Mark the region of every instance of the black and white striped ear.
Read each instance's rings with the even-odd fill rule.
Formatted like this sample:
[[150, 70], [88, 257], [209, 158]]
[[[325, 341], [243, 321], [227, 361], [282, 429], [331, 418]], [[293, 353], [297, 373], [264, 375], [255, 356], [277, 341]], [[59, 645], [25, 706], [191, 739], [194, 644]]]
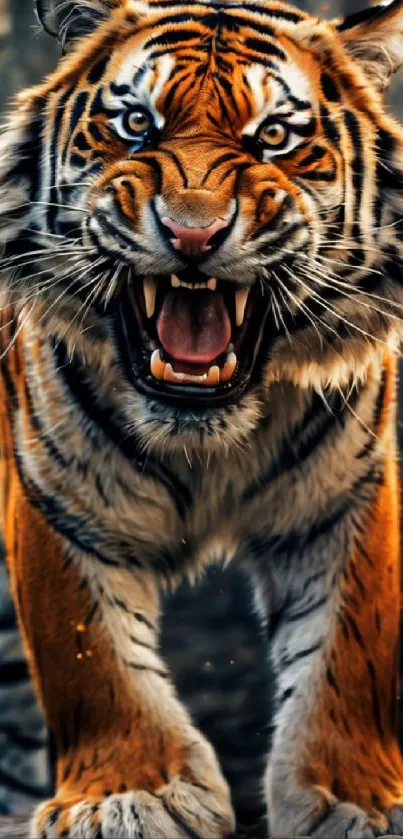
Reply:
[[101, 21], [107, 18], [114, 7], [118, 4], [118, 0], [34, 0], [35, 9], [40, 22], [48, 33], [58, 38], [64, 50], [68, 47], [70, 41], [83, 37], [93, 31]]
[[403, 0], [392, 0], [392, 2], [371, 7], [361, 12], [348, 16], [342, 21], [337, 24], [346, 48], [362, 66], [368, 77], [377, 88], [382, 91], [386, 89], [392, 76], [403, 64]]

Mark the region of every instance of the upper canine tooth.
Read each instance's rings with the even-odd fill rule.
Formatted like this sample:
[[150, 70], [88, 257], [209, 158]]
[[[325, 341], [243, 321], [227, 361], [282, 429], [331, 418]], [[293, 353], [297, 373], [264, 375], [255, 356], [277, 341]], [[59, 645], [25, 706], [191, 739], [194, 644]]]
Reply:
[[146, 313], [148, 318], [151, 318], [153, 315], [155, 310], [156, 288], [156, 281], [149, 277], [143, 279], [143, 286], [145, 303]]
[[210, 278], [207, 282], [207, 286], [211, 291], [215, 291], [217, 286], [217, 280], [213, 278]]
[[236, 318], [236, 324], [238, 327], [242, 325], [244, 318], [246, 305], [249, 293], [249, 289], [241, 289], [235, 292]]
[[181, 286], [181, 282], [177, 276], [172, 274], [171, 275], [171, 286], [176, 288]]

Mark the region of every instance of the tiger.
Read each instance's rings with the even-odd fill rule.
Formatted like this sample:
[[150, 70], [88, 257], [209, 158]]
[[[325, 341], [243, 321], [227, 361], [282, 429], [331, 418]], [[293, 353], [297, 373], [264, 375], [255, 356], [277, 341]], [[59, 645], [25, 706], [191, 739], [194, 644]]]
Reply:
[[31, 821], [32, 838], [225, 839], [237, 830], [229, 788], [214, 750], [181, 701], [159, 647], [161, 596], [186, 579], [194, 583], [214, 562], [241, 568], [249, 575], [262, 628], [268, 640], [274, 683], [274, 713], [263, 785], [270, 836], [361, 839], [403, 833], [403, 763], [396, 736], [397, 665], [400, 609], [399, 488], [396, 447], [396, 369], [402, 320], [403, 196], [403, 131], [383, 102], [389, 81], [403, 62], [403, 0], [329, 21], [275, 0], [36, 0], [38, 18], [63, 51], [56, 70], [40, 84], [18, 93], [0, 137], [1, 455], [2, 530], [12, 590], [29, 665], [57, 757], [54, 795], [37, 806]]

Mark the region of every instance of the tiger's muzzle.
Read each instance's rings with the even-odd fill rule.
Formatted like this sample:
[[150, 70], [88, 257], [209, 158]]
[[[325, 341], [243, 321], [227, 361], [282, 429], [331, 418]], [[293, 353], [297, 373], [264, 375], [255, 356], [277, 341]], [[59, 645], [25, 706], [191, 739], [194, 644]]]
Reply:
[[[93, 230], [107, 244], [132, 266], [129, 283], [123, 288], [119, 303], [119, 340], [128, 378], [140, 392], [154, 399], [187, 407], [215, 408], [238, 402], [246, 390], [261, 382], [264, 363], [267, 359], [267, 346], [277, 329], [273, 317], [270, 294], [263, 281], [266, 245], [252, 232], [245, 230], [245, 219], [253, 218], [252, 207], [240, 208], [242, 201], [257, 202], [253, 190], [243, 191], [240, 198], [234, 199], [231, 188], [227, 193], [199, 188], [166, 188], [144, 202], [136, 202], [132, 196], [125, 206], [126, 185], [120, 179], [114, 196], [104, 193], [94, 205]], [[293, 225], [286, 215], [290, 207], [284, 190], [274, 190], [271, 183], [268, 193], [260, 196], [260, 209], [265, 212], [267, 235], [276, 237], [267, 249], [276, 264], [279, 257], [277, 242], [280, 236], [289, 247]]]

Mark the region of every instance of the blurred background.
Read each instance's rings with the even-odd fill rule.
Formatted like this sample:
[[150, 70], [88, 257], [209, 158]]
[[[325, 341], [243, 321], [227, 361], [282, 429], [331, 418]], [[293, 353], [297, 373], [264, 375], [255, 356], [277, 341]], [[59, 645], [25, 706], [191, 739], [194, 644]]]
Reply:
[[[195, 719], [216, 747], [224, 770], [231, 783], [240, 827], [239, 836], [265, 837], [264, 810], [261, 793], [264, 758], [269, 736], [270, 708], [270, 674], [265, 643], [252, 608], [251, 594], [247, 580], [238, 572], [213, 569], [194, 591], [184, 588], [166, 603], [163, 636], [164, 652], [172, 667], [180, 694], [191, 709]], [[12, 606], [7, 593], [4, 566], [0, 566], [0, 814], [25, 810], [46, 794], [52, 775], [52, 760], [48, 759], [47, 738], [32, 692], [18, 640]], [[7, 99], [19, 88], [39, 81], [55, 64], [58, 54], [57, 44], [40, 30], [33, 14], [33, 0], [0, 0], [0, 112], [5, 113]], [[295, 4], [327, 18], [356, 11], [366, 4], [357, 0], [330, 0], [324, 3], [308, 0]], [[396, 82], [389, 99], [391, 109], [403, 118], [403, 86]]]

